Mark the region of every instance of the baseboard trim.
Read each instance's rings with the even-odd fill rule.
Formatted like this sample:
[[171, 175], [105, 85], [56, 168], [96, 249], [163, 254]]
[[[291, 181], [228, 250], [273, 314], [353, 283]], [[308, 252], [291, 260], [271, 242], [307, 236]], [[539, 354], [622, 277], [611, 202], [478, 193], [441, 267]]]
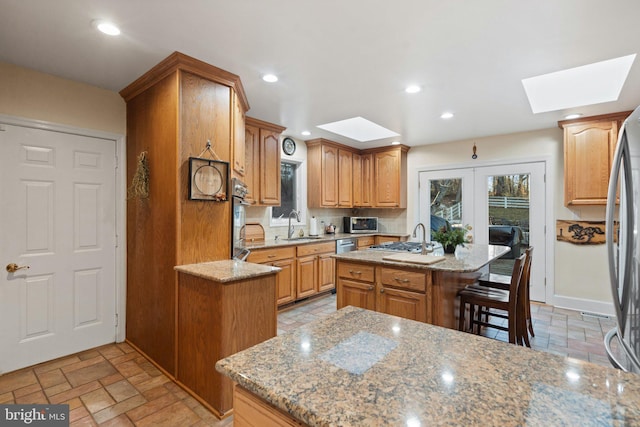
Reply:
[[554, 295], [553, 300], [553, 304], [555, 307], [587, 312], [615, 317], [615, 313], [613, 303], [564, 296]]

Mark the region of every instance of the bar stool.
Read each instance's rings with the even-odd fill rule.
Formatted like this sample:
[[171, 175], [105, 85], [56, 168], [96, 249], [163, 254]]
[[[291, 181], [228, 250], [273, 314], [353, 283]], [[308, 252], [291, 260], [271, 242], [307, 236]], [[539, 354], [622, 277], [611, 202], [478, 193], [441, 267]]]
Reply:
[[[468, 286], [457, 293], [460, 298], [459, 324], [457, 329], [465, 331], [465, 319], [466, 305], [469, 304], [469, 329], [472, 333], [477, 326], [478, 335], [482, 326], [508, 331], [509, 342], [515, 344], [521, 342], [522, 329], [524, 312], [520, 314], [521, 319], [518, 323], [518, 291], [523, 282], [522, 277], [525, 264], [525, 253], [515, 260], [512, 272], [509, 291], [473, 285]], [[506, 312], [508, 327], [489, 323], [483, 316], [488, 313], [488, 309], [498, 309]]]

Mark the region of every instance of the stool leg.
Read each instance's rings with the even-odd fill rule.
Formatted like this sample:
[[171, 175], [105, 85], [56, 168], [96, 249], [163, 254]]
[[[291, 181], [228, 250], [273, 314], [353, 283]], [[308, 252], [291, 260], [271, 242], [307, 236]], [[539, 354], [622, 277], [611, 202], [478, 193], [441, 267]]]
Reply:
[[459, 331], [465, 331], [465, 310], [466, 302], [465, 298], [461, 296], [460, 299], [459, 317], [458, 328]]

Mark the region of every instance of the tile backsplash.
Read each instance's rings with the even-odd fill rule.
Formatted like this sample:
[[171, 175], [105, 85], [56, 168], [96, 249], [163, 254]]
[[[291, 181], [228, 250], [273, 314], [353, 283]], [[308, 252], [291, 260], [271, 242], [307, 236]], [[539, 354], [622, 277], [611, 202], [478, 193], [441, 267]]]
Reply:
[[[318, 220], [318, 231], [323, 234], [325, 225], [334, 224], [337, 228], [337, 232], [342, 232], [342, 224], [344, 216], [371, 216], [379, 218], [379, 232], [402, 233], [407, 233], [406, 216], [406, 209], [327, 209], [320, 208], [316, 209], [308, 209], [306, 215], [304, 224], [293, 222], [297, 234], [301, 228], [308, 236], [310, 219], [314, 215]], [[287, 226], [282, 226], [270, 227], [270, 209], [266, 207], [247, 207], [246, 212], [246, 223], [260, 223], [263, 227], [265, 231], [265, 239], [270, 240], [279, 235], [279, 238], [286, 237], [287, 231]]]

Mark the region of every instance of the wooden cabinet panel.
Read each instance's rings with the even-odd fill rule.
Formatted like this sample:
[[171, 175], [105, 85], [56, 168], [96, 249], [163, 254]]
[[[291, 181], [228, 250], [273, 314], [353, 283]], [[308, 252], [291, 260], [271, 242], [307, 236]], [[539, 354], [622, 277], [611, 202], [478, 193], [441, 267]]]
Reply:
[[373, 155], [370, 153], [366, 154], [362, 154], [361, 159], [361, 185], [362, 191], [361, 204], [358, 206], [365, 207], [369, 207], [373, 206], [373, 189], [374, 181], [373, 168]]
[[382, 268], [380, 281], [383, 286], [389, 286], [422, 292], [426, 292], [426, 277], [424, 272], [407, 271], [403, 269]]
[[363, 237], [359, 237], [357, 240], [357, 248], [358, 250], [365, 249], [375, 244], [375, 236], [367, 236]]
[[280, 168], [280, 156], [279, 133], [262, 129], [261, 128], [260, 133], [260, 205], [280, 205], [280, 193], [281, 189]]
[[352, 191], [353, 192], [352, 186], [353, 178], [352, 155], [352, 151], [338, 150], [338, 195], [339, 198], [338, 203], [339, 207], [353, 207]]
[[304, 425], [287, 414], [258, 397], [240, 386], [239, 387], [236, 383], [233, 396], [234, 400], [233, 427], [300, 427]]
[[233, 169], [234, 175], [244, 181], [245, 173], [246, 158], [245, 127], [245, 113], [238, 96], [234, 92], [233, 97], [233, 106], [232, 117], [233, 121], [232, 125], [233, 133], [232, 151], [233, 165]]
[[362, 155], [354, 153], [352, 157], [352, 174], [353, 206], [358, 207], [362, 206], [363, 189], [362, 172]]
[[375, 277], [374, 268], [372, 265], [353, 263], [344, 262], [340, 262], [337, 266], [337, 273], [338, 277], [363, 281], [369, 282], [373, 283]]
[[400, 241], [400, 237], [394, 236], [388, 236], [379, 235], [375, 236], [375, 244], [378, 245], [387, 242], [393, 242]]
[[269, 248], [254, 250], [252, 250], [246, 261], [260, 264], [290, 258], [295, 258], [296, 250], [295, 246], [284, 246], [286, 247], [274, 248]]
[[400, 150], [389, 150], [382, 152], [374, 153], [375, 186], [374, 195], [375, 200], [374, 205], [378, 207], [400, 207], [401, 182], [400, 181]]
[[259, 152], [260, 148], [259, 139], [259, 128], [255, 126], [245, 125], [245, 162], [246, 168], [245, 170], [244, 181], [248, 188], [248, 192], [245, 198], [245, 202], [255, 205], [259, 202], [260, 176], [259, 170], [260, 158]]
[[276, 301], [277, 305], [282, 305], [294, 301], [296, 298], [296, 274], [295, 270], [296, 266], [294, 259], [288, 259], [274, 262], [270, 264], [281, 269], [282, 270], [276, 274]]
[[338, 278], [337, 288], [338, 286], [337, 297], [337, 308], [340, 309], [349, 305], [370, 310], [376, 310], [376, 302], [375, 287], [373, 283], [361, 282], [342, 278]]
[[379, 303], [377, 307], [380, 312], [422, 322], [427, 322], [427, 299], [425, 294], [390, 288], [382, 287], [378, 296]]
[[331, 255], [333, 254], [326, 254], [322, 255], [319, 255], [317, 259], [318, 265], [318, 276], [317, 291], [320, 292], [328, 291], [335, 288], [335, 259]]
[[296, 268], [297, 278], [296, 282], [297, 294], [297, 298], [304, 298], [317, 293], [316, 287], [317, 279], [317, 266], [318, 264], [315, 256], [309, 256], [311, 257], [298, 258], [296, 262]]
[[337, 207], [339, 204], [339, 198], [338, 181], [339, 177], [338, 172], [339, 168], [338, 149], [332, 146], [323, 145], [321, 148], [322, 154], [322, 161], [321, 192], [322, 196], [321, 205], [324, 207]]
[[280, 194], [281, 182], [280, 177], [281, 165], [280, 146], [279, 139], [281, 132], [286, 128], [250, 117], [245, 117], [245, 176], [244, 180], [248, 187], [247, 202], [255, 206], [269, 206], [280, 205], [281, 201]]
[[605, 205], [607, 200], [609, 178], [614, 154], [617, 143], [619, 127], [630, 112], [623, 112], [558, 122], [558, 124], [564, 131], [564, 198], [566, 206], [589, 205]]
[[331, 242], [320, 243], [316, 244], [311, 244], [301, 245], [297, 247], [297, 256], [302, 257], [327, 253], [335, 253], [336, 246], [335, 242], [331, 241]]

